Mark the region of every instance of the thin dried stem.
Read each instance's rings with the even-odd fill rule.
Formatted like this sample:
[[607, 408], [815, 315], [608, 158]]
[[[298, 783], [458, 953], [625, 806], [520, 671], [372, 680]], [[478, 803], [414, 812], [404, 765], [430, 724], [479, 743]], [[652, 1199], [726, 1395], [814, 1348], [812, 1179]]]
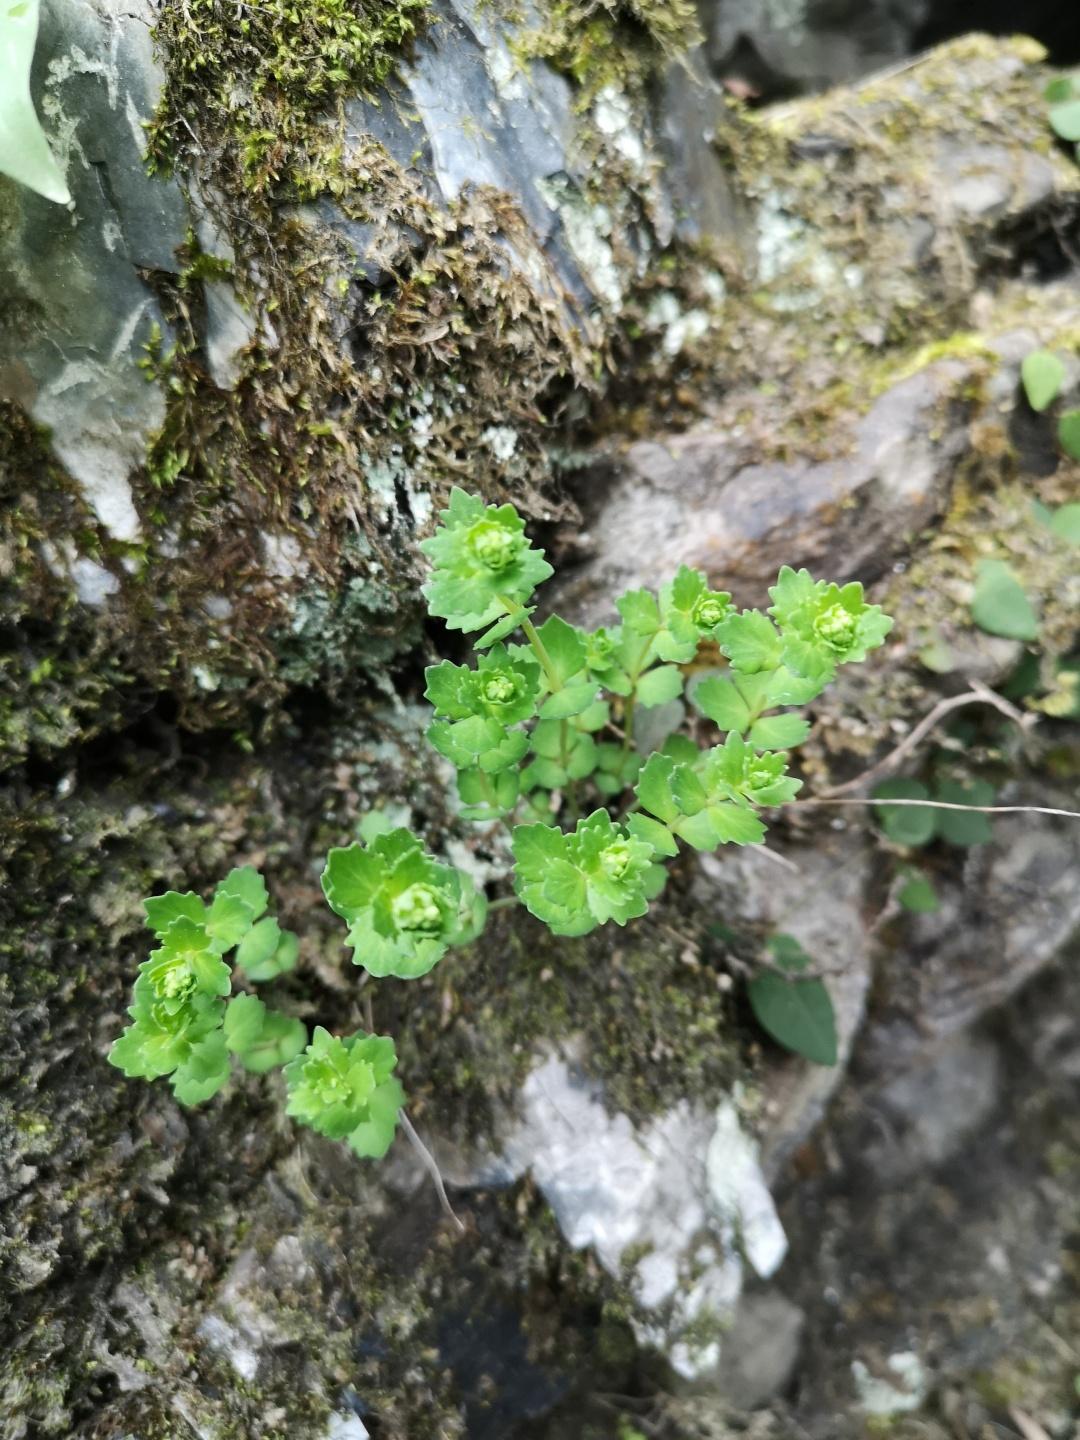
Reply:
[[786, 808], [812, 806], [916, 806], [938, 809], [989, 814], [1020, 813], [1049, 815], [1067, 818], [1080, 819], [1080, 812], [1057, 808], [1029, 805], [983, 806], [919, 799], [897, 798], [880, 799], [863, 798], [810, 797], [804, 800], [786, 802]]
[[432, 1154], [420, 1138], [403, 1108], [399, 1113], [400, 1123], [410, 1143], [433, 1181], [443, 1212], [451, 1219], [461, 1234], [466, 1233], [466, 1227], [456, 1214], [450, 1204], [439, 1168]]
[[860, 788], [878, 776], [892, 769], [918, 746], [928, 733], [947, 715], [961, 708], [978, 703], [991, 705], [1026, 731], [1038, 720], [1034, 714], [1023, 712], [981, 682], [973, 681], [970, 691], [939, 701], [898, 745], [879, 762], [853, 779], [823, 792], [822, 798], [838, 796]]

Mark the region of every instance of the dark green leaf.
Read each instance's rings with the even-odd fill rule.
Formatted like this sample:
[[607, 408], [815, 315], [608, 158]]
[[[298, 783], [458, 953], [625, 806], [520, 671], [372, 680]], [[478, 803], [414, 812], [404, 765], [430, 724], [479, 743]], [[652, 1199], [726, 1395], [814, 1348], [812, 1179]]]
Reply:
[[[912, 847], [926, 845], [937, 831], [937, 812], [930, 807], [916, 806], [893, 806], [877, 803], [875, 809], [879, 822], [888, 838], [897, 844]], [[883, 782], [872, 792], [875, 802], [891, 799], [921, 800], [929, 798], [929, 792], [925, 786], [914, 780], [900, 778]]]
[[1031, 602], [1013, 571], [1003, 561], [985, 560], [979, 563], [975, 590], [971, 605], [972, 615], [977, 625], [988, 633], [1018, 640], [1031, 641], [1038, 637], [1038, 618]]
[[[787, 1049], [817, 1064], [831, 1066], [837, 1064], [838, 1048], [834, 1009], [827, 989], [820, 979], [788, 979], [772, 970], [761, 972], [749, 982], [748, 993], [752, 1009], [759, 1023], [776, 1041]], [[805, 967], [808, 958], [792, 937], [776, 936], [770, 944], [777, 962], [785, 969], [795, 973]], [[785, 941], [785, 945], [777, 946], [776, 941]]]
[[1080, 460], [1080, 409], [1075, 409], [1065, 413], [1061, 418], [1058, 427], [1058, 438], [1062, 448], [1069, 457], [1075, 460]]

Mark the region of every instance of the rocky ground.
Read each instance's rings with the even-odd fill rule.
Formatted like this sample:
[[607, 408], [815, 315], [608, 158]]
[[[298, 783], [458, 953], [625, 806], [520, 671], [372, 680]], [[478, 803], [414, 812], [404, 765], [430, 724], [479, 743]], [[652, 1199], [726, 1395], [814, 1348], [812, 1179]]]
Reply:
[[[1080, 827], [1045, 815], [998, 817], [989, 844], [906, 848], [884, 838], [863, 809], [807, 810], [772, 827], [784, 873], [752, 852], [679, 865], [666, 903], [628, 932], [560, 943], [506, 911], [423, 981], [377, 986], [376, 1025], [396, 1035], [415, 1122], [434, 1148], [466, 1231], [459, 1237], [402, 1142], [375, 1168], [285, 1121], [272, 1082], [249, 1079], [197, 1112], [105, 1065], [144, 943], [139, 899], [162, 885], [208, 886], [235, 862], [260, 864], [302, 952], [279, 1003], [341, 1032], [363, 1022], [364, 1001], [316, 886], [322, 856], [378, 804], [400, 804], [433, 846], [497, 886], [507, 854], [456, 816], [422, 743], [421, 667], [446, 639], [421, 626], [415, 541], [450, 478], [518, 501], [559, 562], [548, 602], [573, 619], [601, 620], [613, 589], [660, 581], [686, 561], [754, 604], [782, 561], [868, 582], [898, 620], [886, 650], [818, 703], [803, 767], [811, 793], [856, 777], [943, 698], [981, 684], [1009, 694], [1028, 724], [979, 703], [958, 711], [906, 763], [905, 774], [992, 782], [1000, 801], [1076, 808], [1080, 729], [1059, 666], [1077, 647], [1078, 554], [1032, 511], [1080, 498], [1080, 475], [1020, 396], [1019, 362], [1039, 344], [1069, 356], [1063, 404], [1080, 398], [1080, 167], [1049, 133], [1040, 92], [1053, 71], [1034, 41], [967, 37], [875, 78], [867, 64], [901, 60], [928, 17], [912, 15], [841, 74], [794, 73], [761, 17], [741, 20], [787, 93], [839, 78], [854, 85], [750, 111], [724, 100], [733, 38], [679, 8], [681, 36], [643, 3], [585, 25], [570, 6], [520, 12], [446, 2], [417, 46], [306, 110], [295, 84], [268, 140], [256, 50], [205, 63], [202, 109], [177, 58], [201, 43], [205, 6], [164, 6], [156, 53], [141, 4], [45, 4], [38, 94], [76, 195], [74, 216], [0, 185], [0, 472], [4, 585], [0, 1157], [0, 1434], [6, 1437], [452, 1440], [838, 1440], [889, 1431], [905, 1440], [1069, 1440], [1080, 1423], [1076, 1233]], [[746, 956], [770, 928], [796, 934], [826, 975], [841, 1027], [841, 1064], [827, 1070], [784, 1055], [755, 1028], [743, 995]], [[1009, 559], [1040, 615], [1034, 644], [984, 635], [969, 614], [975, 567], [985, 556]], [[940, 908], [913, 914], [897, 898], [911, 867], [933, 882]], [[139, 155], [156, 106], [151, 148], [175, 167], [146, 179]]]

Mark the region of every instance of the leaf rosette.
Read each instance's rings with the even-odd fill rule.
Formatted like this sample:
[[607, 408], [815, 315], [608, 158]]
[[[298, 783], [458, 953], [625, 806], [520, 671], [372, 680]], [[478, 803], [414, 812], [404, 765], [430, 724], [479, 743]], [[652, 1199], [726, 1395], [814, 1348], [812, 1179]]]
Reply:
[[584, 935], [610, 919], [620, 925], [647, 912], [648, 900], [656, 894], [664, 872], [653, 863], [654, 846], [613, 822], [606, 810], [599, 810], [579, 821], [571, 834], [542, 824], [515, 827], [512, 842], [516, 862], [515, 883], [519, 896], [531, 913], [549, 925], [555, 935]]
[[511, 656], [501, 644], [480, 657], [476, 669], [446, 661], [427, 669], [426, 698], [433, 704], [437, 718], [427, 732], [431, 744], [459, 769], [477, 766], [492, 775], [520, 761], [529, 746], [524, 734], [508, 728], [535, 715], [540, 685], [540, 665], [519, 655]]
[[419, 840], [407, 829], [399, 828], [378, 836], [367, 848], [359, 843], [330, 850], [322, 878], [323, 890], [332, 909], [346, 920], [349, 930], [346, 943], [354, 950], [354, 962], [376, 977], [417, 978], [429, 972], [461, 934], [462, 918], [473, 898], [471, 886], [466, 886], [458, 872], [425, 854]]
[[486, 506], [482, 500], [454, 486], [448, 508], [441, 513], [439, 529], [420, 546], [434, 562], [432, 577], [422, 589], [431, 614], [443, 619], [450, 628], [468, 632], [492, 627], [477, 644], [484, 645], [502, 637], [516, 626], [534, 589], [554, 572], [541, 551], [531, 546], [524, 532], [524, 523], [512, 505]]
[[322, 1027], [316, 1027], [310, 1046], [284, 1067], [288, 1095], [286, 1110], [290, 1116], [328, 1138], [347, 1141], [357, 1156], [380, 1159], [390, 1147], [405, 1097], [401, 1085], [392, 1075], [398, 1058], [391, 1038], [359, 1032], [349, 1037], [334, 1037]]
[[796, 571], [786, 566], [781, 568], [776, 584], [769, 592], [773, 602], [770, 611], [780, 629], [783, 647], [782, 662], [797, 675], [814, 677], [828, 674], [839, 664], [863, 661], [869, 651], [881, 645], [892, 628], [893, 621], [879, 606], [866, 603], [861, 583], [853, 582], [840, 586], [833, 582], [815, 581], [806, 569]]

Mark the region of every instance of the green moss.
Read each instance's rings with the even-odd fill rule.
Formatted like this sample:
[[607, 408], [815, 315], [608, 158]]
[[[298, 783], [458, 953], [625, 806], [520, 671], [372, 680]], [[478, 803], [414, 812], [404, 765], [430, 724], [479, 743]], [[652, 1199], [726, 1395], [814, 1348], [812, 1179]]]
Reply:
[[222, 146], [215, 158], [218, 167], [231, 173], [248, 192], [278, 190], [313, 164], [311, 146], [318, 133], [317, 120], [328, 107], [357, 92], [372, 94], [391, 77], [398, 59], [428, 18], [430, 0], [308, 0], [301, 5], [271, 0], [239, 10], [225, 0], [174, 0], [162, 7], [156, 37], [171, 59], [159, 110], [150, 131], [149, 154], [152, 167], [170, 170], [179, 156], [192, 154], [192, 117], [204, 133], [212, 128], [221, 136]]
[[543, 58], [573, 78], [580, 88], [584, 105], [607, 85], [638, 87], [666, 59], [684, 52], [703, 41], [694, 0], [600, 0], [600, 5], [584, 0], [553, 0], [541, 25], [521, 30], [514, 46], [521, 59]]

